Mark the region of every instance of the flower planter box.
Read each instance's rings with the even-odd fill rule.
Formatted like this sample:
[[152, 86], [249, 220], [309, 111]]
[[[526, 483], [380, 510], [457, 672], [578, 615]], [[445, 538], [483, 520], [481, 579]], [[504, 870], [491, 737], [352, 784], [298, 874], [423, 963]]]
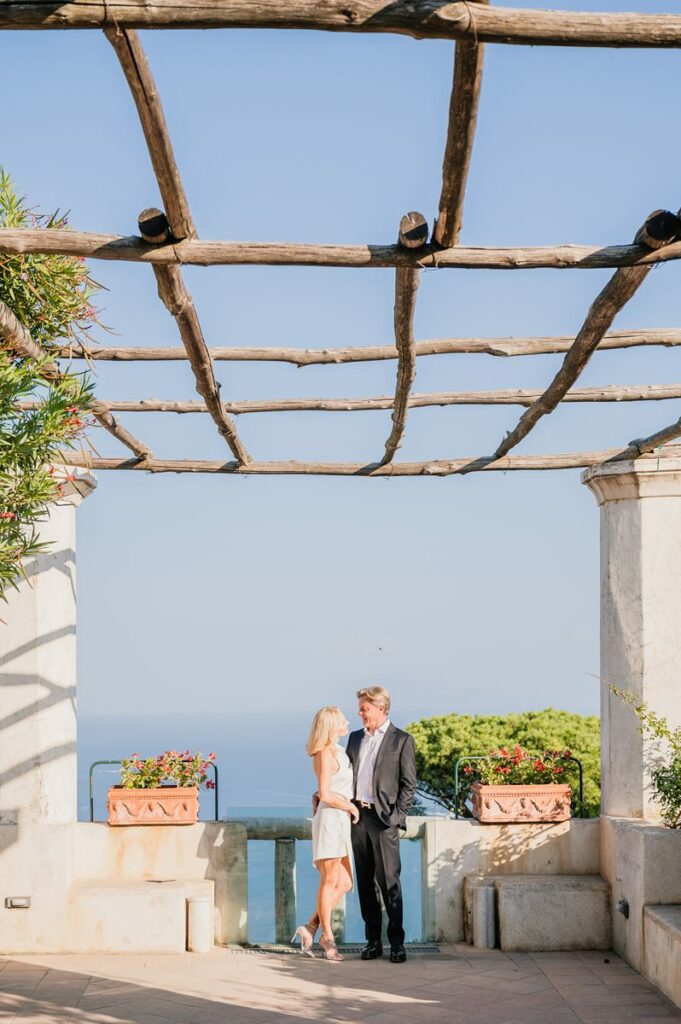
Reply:
[[155, 825], [189, 825], [197, 822], [198, 812], [198, 787], [163, 786], [158, 788], [134, 789], [116, 786], [109, 788], [107, 802], [108, 824], [114, 826]]
[[471, 788], [473, 816], [483, 823], [561, 822], [570, 819], [571, 788], [568, 784], [507, 785], [486, 785], [476, 781]]

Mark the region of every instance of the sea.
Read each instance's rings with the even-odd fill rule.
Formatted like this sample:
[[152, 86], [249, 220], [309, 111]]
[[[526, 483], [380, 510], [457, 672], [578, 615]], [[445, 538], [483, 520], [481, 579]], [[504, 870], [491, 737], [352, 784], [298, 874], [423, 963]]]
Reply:
[[[168, 715], [119, 716], [115, 715], [78, 716], [78, 790], [79, 820], [90, 821], [90, 773], [92, 777], [93, 820], [106, 819], [106, 791], [118, 779], [119, 765], [100, 764], [90, 770], [94, 762], [118, 760], [136, 753], [146, 757], [170, 749], [215, 752], [218, 769], [218, 798], [217, 815], [212, 791], [200, 791], [200, 820], [232, 820], [245, 817], [305, 818], [311, 816], [310, 799], [316, 783], [304, 747], [310, 715], [300, 712], [278, 712], [274, 715], [261, 714], [172, 716]], [[274, 841], [248, 841], [249, 942], [266, 943], [274, 941]], [[406, 941], [421, 941], [421, 842], [405, 840], [401, 845]], [[311, 862], [311, 842], [296, 842], [297, 893], [297, 919], [302, 922], [308, 919], [314, 907], [318, 875]], [[362, 942], [364, 931], [355, 890], [346, 899], [346, 942]]]

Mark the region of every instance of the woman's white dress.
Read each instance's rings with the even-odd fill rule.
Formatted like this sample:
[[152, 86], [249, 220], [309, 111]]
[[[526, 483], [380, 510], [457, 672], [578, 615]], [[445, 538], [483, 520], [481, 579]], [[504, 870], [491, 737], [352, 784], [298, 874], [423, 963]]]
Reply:
[[[319, 860], [331, 858], [348, 858], [352, 873], [351, 819], [348, 812], [328, 805], [321, 800], [312, 821], [312, 859], [315, 866]], [[352, 766], [343, 747], [336, 745], [335, 752], [339, 767], [337, 772], [333, 775], [331, 787], [333, 793], [347, 800], [352, 800], [354, 785]]]

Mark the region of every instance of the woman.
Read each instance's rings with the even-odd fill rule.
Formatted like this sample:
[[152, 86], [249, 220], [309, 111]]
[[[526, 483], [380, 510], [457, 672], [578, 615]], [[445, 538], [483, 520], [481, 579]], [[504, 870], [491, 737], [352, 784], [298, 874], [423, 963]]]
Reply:
[[312, 822], [313, 863], [321, 874], [315, 913], [308, 923], [297, 928], [292, 940], [300, 939], [302, 953], [314, 958], [312, 947], [317, 929], [321, 923], [320, 945], [326, 959], [340, 963], [344, 958], [337, 950], [331, 927], [331, 911], [345, 893], [353, 889], [353, 877], [350, 826], [359, 819], [359, 811], [351, 801], [353, 793], [353, 770], [345, 751], [338, 743], [339, 738], [347, 734], [349, 723], [338, 707], [328, 706], [319, 710], [314, 717], [306, 748], [308, 755], [313, 758], [313, 766], [318, 782], [319, 804]]

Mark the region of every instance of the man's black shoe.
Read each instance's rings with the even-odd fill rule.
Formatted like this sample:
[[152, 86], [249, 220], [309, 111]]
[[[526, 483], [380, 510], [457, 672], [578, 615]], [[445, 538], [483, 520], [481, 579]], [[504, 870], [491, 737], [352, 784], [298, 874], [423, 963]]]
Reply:
[[370, 942], [362, 949], [360, 956], [361, 960], [373, 960], [383, 956], [383, 948], [380, 943]]
[[390, 963], [402, 963], [406, 961], [407, 957], [406, 952], [403, 945], [396, 946], [392, 946], [390, 953]]

